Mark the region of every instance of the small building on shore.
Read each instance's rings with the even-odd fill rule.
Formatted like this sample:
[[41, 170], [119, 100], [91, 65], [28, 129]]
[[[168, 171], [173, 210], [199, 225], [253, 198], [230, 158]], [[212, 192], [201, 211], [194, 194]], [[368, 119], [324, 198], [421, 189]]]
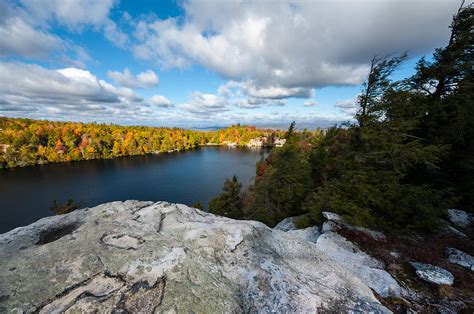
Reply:
[[281, 147], [286, 143], [286, 139], [280, 139], [278, 138], [274, 140], [273, 145], [275, 147]]
[[6, 144], [0, 144], [0, 153], [6, 153], [9, 146], [10, 148], [10, 145]]

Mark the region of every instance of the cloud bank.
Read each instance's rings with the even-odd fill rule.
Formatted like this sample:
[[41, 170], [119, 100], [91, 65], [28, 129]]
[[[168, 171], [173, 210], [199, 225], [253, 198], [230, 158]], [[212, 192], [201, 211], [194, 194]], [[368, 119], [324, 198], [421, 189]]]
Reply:
[[[458, 4], [456, 1], [427, 1], [395, 0], [379, 1], [368, 0], [354, 1], [277, 1], [247, 2], [230, 0], [226, 1], [188, 1], [183, 4], [185, 15], [182, 19], [175, 18], [161, 19], [151, 17], [136, 21], [134, 53], [137, 57], [152, 61], [164, 68], [174, 67], [182, 68], [196, 63], [214, 71], [225, 78], [237, 81], [251, 81], [258, 89], [253, 93], [263, 96], [289, 97], [303, 93], [309, 88], [333, 85], [356, 85], [362, 82], [368, 70], [367, 62], [374, 53], [383, 55], [403, 52], [407, 50], [414, 54], [423, 53], [443, 44], [448, 36], [450, 19]], [[290, 89], [288, 93], [282, 92], [281, 89]]]
[[114, 80], [114, 81], [122, 86], [132, 88], [149, 88], [157, 86], [159, 83], [158, 77], [153, 70], [147, 70], [138, 74], [136, 76], [132, 74], [128, 68], [125, 68], [123, 72], [115, 71], [109, 71], [108, 76]]
[[104, 117], [133, 115], [138, 118], [142, 115], [148, 115], [153, 113], [147, 107], [146, 103], [129, 88], [117, 87], [98, 78], [88, 71], [76, 68], [68, 68], [52, 70], [36, 65], [20, 63], [12, 63], [0, 62], [0, 112], [40, 118], [49, 117], [61, 118], [70, 117], [102, 118]]

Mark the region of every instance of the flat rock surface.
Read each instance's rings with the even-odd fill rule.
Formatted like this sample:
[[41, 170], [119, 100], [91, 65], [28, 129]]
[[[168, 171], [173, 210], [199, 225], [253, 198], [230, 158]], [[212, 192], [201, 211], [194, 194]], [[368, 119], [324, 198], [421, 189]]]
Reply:
[[335, 232], [330, 231], [323, 234], [318, 238], [316, 243], [317, 249], [323, 252], [358, 278], [375, 291], [382, 297], [400, 297], [402, 293], [402, 289], [395, 279], [384, 269], [382, 263], [359, 249], [354, 244]]
[[33, 312], [98, 312], [186, 313], [283, 312], [306, 313], [324, 309], [335, 312], [343, 311], [383, 313], [388, 311], [374, 296], [369, 286], [335, 261], [315, 245], [302, 240], [298, 235], [271, 229], [260, 223], [251, 221], [239, 221], [213, 215], [182, 205], [159, 202], [126, 201], [109, 203], [88, 209], [78, 210], [69, 214], [44, 218], [31, 225], [15, 229], [0, 236], [0, 312], [18, 311]]
[[420, 263], [416, 262], [412, 262], [411, 265], [415, 268], [417, 276], [424, 280], [433, 284], [442, 285], [452, 285], [454, 282], [454, 276], [448, 271], [440, 267], [429, 264]]
[[448, 257], [448, 261], [451, 263], [459, 265], [469, 269], [474, 272], [474, 257], [464, 252], [454, 248], [447, 248], [446, 252]]

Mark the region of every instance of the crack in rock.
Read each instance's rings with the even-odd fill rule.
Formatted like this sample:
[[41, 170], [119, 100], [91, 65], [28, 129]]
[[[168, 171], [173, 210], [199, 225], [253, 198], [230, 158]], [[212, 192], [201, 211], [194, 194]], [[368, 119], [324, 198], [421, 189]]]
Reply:
[[111, 233], [109, 234], [105, 234], [100, 240], [101, 243], [107, 245], [121, 249], [131, 249], [136, 250], [139, 246], [141, 244], [145, 242], [143, 239], [125, 234]]
[[54, 313], [64, 312], [76, 303], [80, 299], [86, 296], [92, 296], [98, 298], [108, 296], [122, 287], [126, 284], [119, 278], [114, 277], [101, 273], [100, 273], [85, 281], [69, 288], [64, 291], [57, 296], [56, 299], [42, 307], [40, 307], [39, 311], [34, 311], [41, 313], [49, 313], [56, 312]]
[[157, 306], [161, 304], [163, 298], [165, 285], [166, 283], [165, 277], [158, 279], [154, 285], [149, 286], [147, 281], [138, 282], [133, 285], [124, 293], [119, 306], [113, 311], [116, 313], [124, 312], [127, 313], [154, 313]]

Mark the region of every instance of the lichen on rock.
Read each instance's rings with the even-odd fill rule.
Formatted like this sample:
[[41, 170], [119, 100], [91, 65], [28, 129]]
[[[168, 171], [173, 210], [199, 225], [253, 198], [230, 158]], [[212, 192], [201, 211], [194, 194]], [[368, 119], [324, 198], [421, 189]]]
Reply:
[[[388, 311], [377, 299], [367, 284], [307, 240], [315, 241], [319, 235], [314, 229], [296, 233], [273, 230], [261, 223], [253, 221], [239, 221], [217, 216], [183, 205], [160, 202], [125, 201], [103, 204], [93, 208], [79, 210], [65, 215], [44, 218], [28, 226], [15, 229], [0, 236], [0, 312], [7, 312], [14, 309], [29, 312], [39, 311], [46, 312], [170, 312], [223, 313], [246, 312], [312, 312], [335, 307], [346, 311], [383, 313]], [[49, 233], [55, 235], [52, 241], [40, 241], [41, 236]], [[57, 233], [59, 226], [75, 226], [62, 231]]]

